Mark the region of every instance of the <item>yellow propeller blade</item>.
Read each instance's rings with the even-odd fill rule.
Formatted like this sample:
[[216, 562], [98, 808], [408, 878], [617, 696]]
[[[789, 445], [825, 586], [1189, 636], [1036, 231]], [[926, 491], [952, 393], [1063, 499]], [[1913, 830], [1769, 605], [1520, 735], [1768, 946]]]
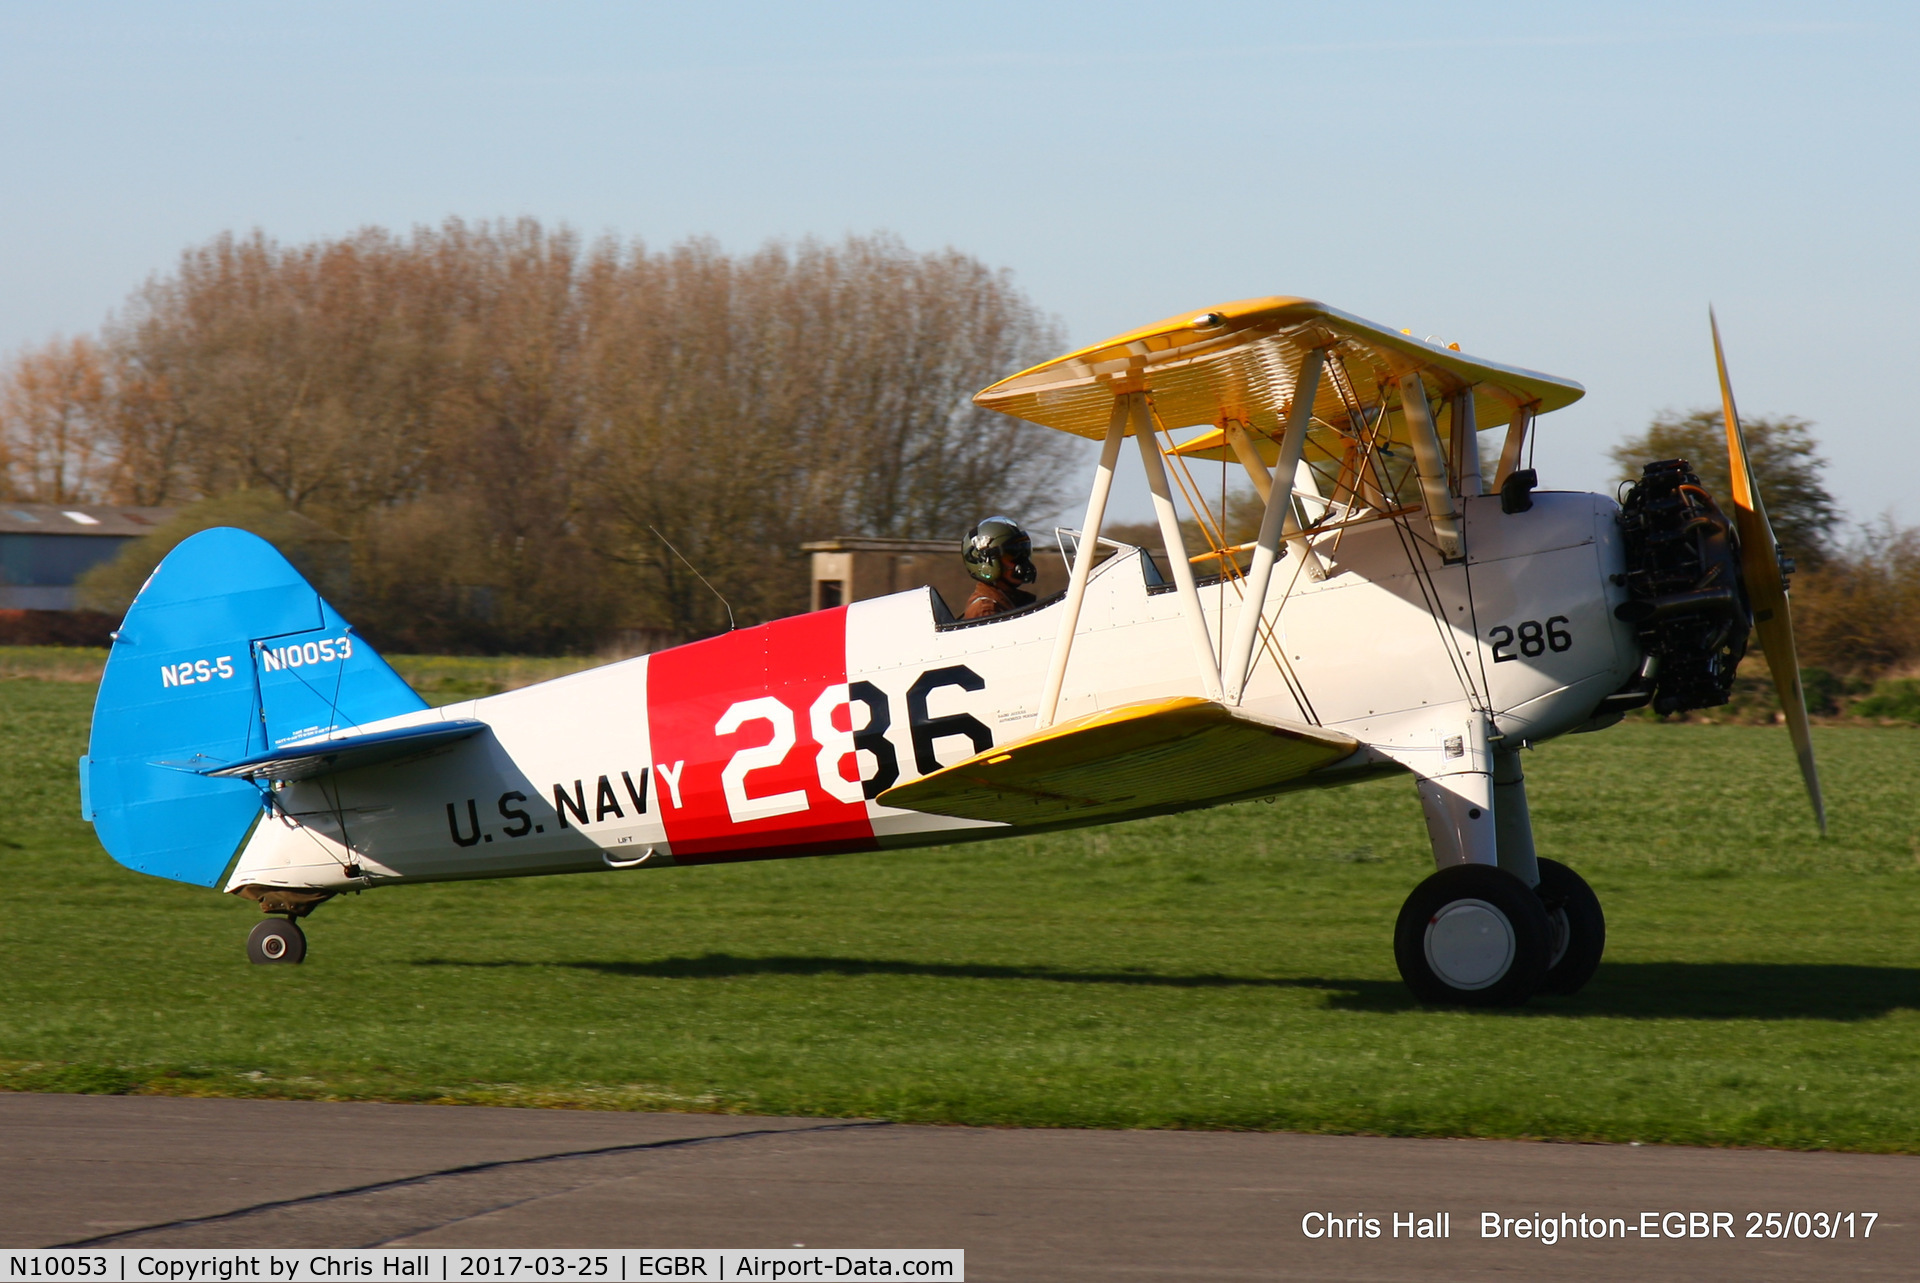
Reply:
[[1739, 422], [1717, 323], [1710, 307], [1710, 319], [1726, 429], [1734, 516], [1741, 547], [1743, 576], [1757, 632], [1787, 724], [1820, 832], [1826, 833], [1826, 818], [1795, 646], [1787, 591], [1779, 560], [1777, 544], [1764, 509], [1762, 498], [1752, 475], [1744, 435]]

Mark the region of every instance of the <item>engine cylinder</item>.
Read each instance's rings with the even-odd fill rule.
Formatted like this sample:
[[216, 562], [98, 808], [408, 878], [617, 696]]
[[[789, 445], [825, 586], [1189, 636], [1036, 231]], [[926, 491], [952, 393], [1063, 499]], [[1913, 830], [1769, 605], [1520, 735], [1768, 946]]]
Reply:
[[1661, 714], [1725, 704], [1730, 697], [1735, 671], [1746, 650], [1753, 618], [1741, 575], [1738, 534], [1685, 459], [1650, 462], [1624, 498], [1619, 519], [1624, 534], [1629, 600], [1616, 608], [1615, 616], [1633, 625], [1650, 661], [1631, 685], [1608, 701], [1616, 708], [1649, 703]]

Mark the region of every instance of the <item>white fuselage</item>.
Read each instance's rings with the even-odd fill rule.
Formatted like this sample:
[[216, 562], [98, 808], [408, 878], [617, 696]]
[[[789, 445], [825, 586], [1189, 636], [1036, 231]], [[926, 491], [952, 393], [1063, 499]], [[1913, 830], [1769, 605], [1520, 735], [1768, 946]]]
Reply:
[[[530, 875], [923, 845], [1004, 833], [1004, 826], [884, 807], [872, 799], [885, 788], [1031, 733], [1062, 613], [1058, 603], [1002, 618], [940, 625], [927, 589], [766, 624], [512, 692], [391, 720], [382, 727], [473, 717], [490, 731], [417, 758], [284, 786], [244, 847], [227, 885], [337, 890], [396, 882]], [[1362, 741], [1362, 751], [1291, 786], [1331, 786], [1402, 767], [1421, 775], [1458, 746], [1463, 728], [1477, 718], [1511, 747], [1577, 730], [1641, 662], [1633, 629], [1612, 616], [1627, 591], [1611, 579], [1625, 568], [1611, 500], [1582, 493], [1536, 493], [1530, 512], [1504, 515], [1497, 497], [1464, 500], [1466, 560], [1444, 565], [1419, 526], [1382, 520], [1321, 536], [1314, 545], [1329, 574], [1314, 583], [1287, 557], [1277, 567], [1265, 610], [1276, 646], [1258, 649], [1243, 704], [1255, 714], [1335, 728]], [[1144, 554], [1129, 550], [1094, 569], [1074, 640], [1058, 720], [1153, 697], [1203, 693], [1193, 631], [1171, 588], [1150, 588]], [[1241, 609], [1235, 584], [1210, 582], [1198, 590], [1217, 659]]]

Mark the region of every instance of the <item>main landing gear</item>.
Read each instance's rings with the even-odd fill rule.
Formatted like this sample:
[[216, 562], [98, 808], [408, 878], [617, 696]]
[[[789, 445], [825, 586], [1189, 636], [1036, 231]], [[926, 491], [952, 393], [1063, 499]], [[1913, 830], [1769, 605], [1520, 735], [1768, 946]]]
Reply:
[[1414, 889], [1399, 914], [1394, 937], [1395, 958], [1405, 983], [1423, 1003], [1458, 1006], [1517, 1006], [1539, 992], [1569, 995], [1579, 991], [1594, 975], [1605, 946], [1605, 920], [1597, 897], [1585, 881], [1567, 866], [1535, 855], [1518, 754], [1495, 749], [1486, 753], [1487, 770], [1456, 772], [1443, 782], [1420, 780], [1420, 791], [1439, 870]]
[[1457, 865], [1438, 871], [1417, 887], [1402, 908], [1395, 930], [1395, 956], [1404, 981], [1421, 1001], [1440, 1006], [1515, 1006], [1542, 992], [1570, 995], [1581, 989], [1594, 974], [1605, 946], [1605, 921], [1597, 896], [1580, 876], [1556, 861], [1540, 859], [1540, 885], [1530, 889], [1517, 875], [1492, 865]]
[[1541, 858], [1537, 862], [1541, 881], [1534, 889], [1545, 907], [1552, 934], [1551, 961], [1542, 986], [1545, 991], [1566, 996], [1576, 993], [1592, 978], [1604, 951], [1606, 927], [1602, 909], [1595, 893], [1577, 873], [1557, 861]]
[[1419, 885], [1404, 903], [1395, 930], [1395, 957], [1404, 980], [1420, 1000], [1434, 1005], [1511, 1006], [1525, 1002], [1541, 986], [1551, 965], [1553, 932], [1544, 903], [1517, 877], [1494, 866], [1467, 864], [1441, 869]]

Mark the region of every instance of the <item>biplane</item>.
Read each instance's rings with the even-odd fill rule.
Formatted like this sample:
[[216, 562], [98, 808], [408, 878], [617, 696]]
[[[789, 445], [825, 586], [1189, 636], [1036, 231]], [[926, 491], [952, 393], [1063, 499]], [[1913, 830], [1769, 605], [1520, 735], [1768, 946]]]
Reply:
[[[1407, 898], [1393, 935], [1396, 963], [1415, 995], [1433, 1004], [1504, 1005], [1585, 985], [1604, 950], [1605, 914], [1583, 878], [1534, 849], [1522, 751], [1555, 736], [1601, 729], [1637, 706], [1669, 711], [1721, 703], [1757, 625], [1820, 824], [1825, 823], [1798, 679], [1782, 564], [1752, 477], [1718, 342], [1733, 492], [1725, 509], [1681, 459], [1652, 464], [1623, 497], [1539, 490], [1528, 462], [1538, 419], [1583, 395], [1578, 383], [1473, 357], [1301, 298], [1260, 298], [1173, 317], [1057, 358], [986, 387], [978, 405], [1102, 443], [1064, 592], [990, 619], [961, 620], [928, 588], [786, 618], [483, 699], [430, 709], [271, 545], [236, 529], [207, 530], [179, 544], [155, 570], [115, 634], [80, 771], [83, 810], [109, 853], [130, 868], [256, 900], [265, 915], [247, 942], [255, 963], [299, 963], [307, 950], [299, 919], [338, 894], [431, 881], [602, 872], [906, 848], [1105, 823], [1404, 774], [1413, 780], [1437, 867]], [[1158, 550], [1103, 538], [1108, 495], [1131, 437], [1158, 517]], [[1263, 506], [1256, 539], [1234, 547], [1192, 477], [1196, 459], [1243, 470]], [[1208, 547], [1183, 537], [1177, 490]]]

